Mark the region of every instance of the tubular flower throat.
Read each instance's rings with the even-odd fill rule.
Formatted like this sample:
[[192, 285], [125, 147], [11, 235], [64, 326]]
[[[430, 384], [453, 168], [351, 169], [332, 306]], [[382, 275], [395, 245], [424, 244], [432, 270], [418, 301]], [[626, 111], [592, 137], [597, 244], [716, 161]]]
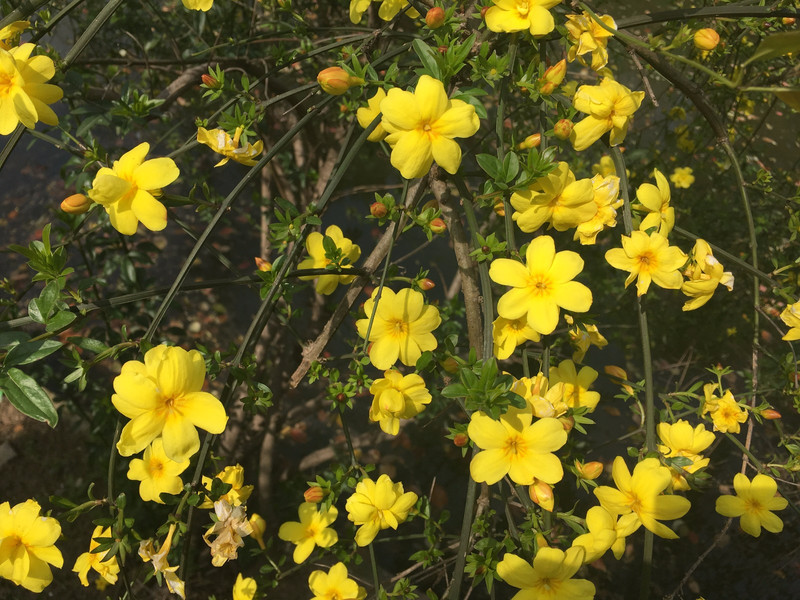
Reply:
[[[334, 261], [326, 256], [325, 238], [329, 238], [341, 255], [340, 265], [346, 267], [359, 260], [361, 253], [360, 247], [344, 236], [340, 228], [334, 224], [326, 229], [324, 236], [318, 232], [311, 232], [306, 239], [306, 250], [310, 256], [298, 264], [298, 269], [324, 269]], [[324, 275], [301, 276], [300, 280], [309, 280], [318, 279], [315, 288], [318, 293], [325, 295], [333, 293], [339, 284], [350, 284], [356, 276], [352, 275], [343, 275], [332, 274]]]
[[375, 380], [368, 390], [373, 396], [373, 401], [369, 413], [369, 417], [372, 422], [378, 422], [382, 430], [389, 435], [398, 435], [400, 419], [411, 419], [423, 411], [426, 405], [430, 403], [432, 398], [422, 378], [416, 374], [403, 375], [394, 369], [384, 371], [384, 378]]
[[165, 454], [161, 437], [156, 439], [145, 449], [143, 459], [131, 459], [127, 475], [128, 479], [141, 482], [139, 486], [140, 497], [144, 500], [164, 504], [159, 495], [163, 493], [174, 495], [181, 493], [183, 485], [180, 475], [190, 464], [188, 458], [180, 463], [173, 461]]
[[[407, 287], [396, 294], [388, 288], [383, 288], [375, 310], [375, 300], [381, 288], [376, 288], [370, 299], [365, 302], [364, 308], [367, 318], [358, 320], [356, 325], [359, 336], [366, 339], [368, 327], [370, 346], [368, 352], [370, 360], [375, 368], [383, 370], [391, 368], [398, 359], [406, 366], [414, 366], [424, 351], [433, 350], [437, 347], [436, 338], [431, 332], [440, 325], [441, 319], [437, 307], [425, 305], [422, 293]], [[374, 311], [373, 325], [369, 328], [370, 318]]]
[[240, 146], [240, 138], [243, 128], [237, 127], [232, 139], [229, 133], [222, 129], [207, 130], [199, 126], [197, 134], [197, 141], [207, 146], [217, 153], [223, 155], [223, 159], [218, 162], [215, 167], [224, 166], [230, 159], [247, 166], [253, 166], [263, 151], [263, 143], [260, 139], [254, 144], [248, 143], [244, 146]]
[[398, 525], [406, 520], [410, 511], [417, 501], [418, 497], [414, 492], [405, 492], [401, 482], [393, 483], [387, 474], [382, 474], [376, 482], [366, 478], [360, 481], [356, 486], [355, 493], [348, 498], [345, 506], [348, 513], [348, 519], [358, 527], [355, 537], [356, 544], [362, 547], [371, 543], [380, 530], [388, 528], [397, 529]]
[[105, 551], [93, 552], [100, 544], [95, 538], [108, 538], [112, 537], [111, 531], [110, 527], [103, 528], [102, 526], [98, 526], [93, 530], [89, 547], [89, 551], [82, 554], [77, 558], [72, 570], [77, 573], [80, 580], [83, 586], [89, 586], [88, 573], [90, 569], [95, 570], [105, 582], [113, 585], [117, 582], [118, 574], [120, 569], [115, 555], [108, 560], [104, 561]]
[[744, 474], [736, 473], [733, 483], [736, 492], [736, 496], [727, 495], [719, 497], [716, 502], [716, 511], [723, 516], [734, 518], [741, 517], [740, 522], [741, 529], [753, 537], [759, 537], [762, 527], [772, 533], [780, 533], [783, 529], [783, 521], [771, 511], [784, 510], [788, 505], [788, 500], [777, 495], [777, 485], [774, 479], [764, 474], [758, 474], [750, 481]]
[[178, 463], [185, 461], [199, 450], [200, 444], [196, 426], [214, 434], [222, 433], [227, 422], [225, 410], [220, 401], [211, 394], [201, 391], [205, 377], [205, 363], [200, 353], [194, 350], [188, 352], [180, 348], [161, 345], [151, 349], [145, 354], [144, 363], [137, 361], [128, 361], [123, 365], [121, 373], [113, 382], [115, 393], [111, 400], [116, 409], [131, 420], [122, 430], [117, 448], [122, 456], [129, 456], [142, 450], [156, 437], [161, 436], [166, 456]]
[[35, 47], [31, 42], [7, 49], [0, 44], [0, 135], [7, 135], [13, 132], [19, 123], [30, 129], [34, 128], [36, 122], [41, 121], [49, 125], [58, 125], [58, 119], [55, 113], [48, 105], [58, 101], [64, 96], [60, 87], [47, 83], [55, 74], [55, 67], [52, 59], [44, 55], [30, 56]]
[[560, 307], [573, 312], [587, 312], [592, 305], [592, 293], [586, 286], [572, 279], [583, 270], [584, 262], [577, 253], [570, 251], [556, 252], [553, 239], [545, 235], [535, 238], [529, 245], [526, 252], [526, 265], [515, 260], [499, 258], [491, 263], [489, 274], [493, 282], [513, 288], [499, 299], [497, 307], [498, 316], [514, 321], [526, 315], [528, 324], [533, 330], [544, 335], [552, 333], [558, 324]]
[[576, 92], [573, 98], [573, 104], [576, 109], [588, 115], [574, 126], [570, 139], [576, 151], [585, 150], [605, 133], [610, 132], [610, 145], [615, 146], [623, 142], [634, 113], [639, 107], [644, 97], [644, 91], [632, 91], [606, 76], [597, 86], [582, 85]]
[[606, 261], [615, 268], [631, 272], [625, 281], [625, 288], [636, 279], [637, 295], [641, 296], [647, 292], [652, 282], [663, 288], [670, 289], [680, 289], [683, 281], [679, 268], [686, 262], [687, 257], [679, 248], [669, 245], [667, 238], [657, 232], [653, 232], [649, 235], [642, 231], [632, 231], [630, 237], [622, 236], [622, 248], [613, 248], [607, 251], [605, 255]]
[[589, 580], [572, 578], [584, 563], [585, 550], [581, 547], [572, 547], [564, 551], [555, 548], [540, 547], [531, 564], [515, 554], [506, 553], [497, 565], [497, 575], [510, 585], [522, 590], [513, 596], [511, 600], [590, 600], [595, 597], [596, 588]]
[[553, 17], [548, 10], [559, 4], [561, 0], [493, 0], [495, 6], [490, 7], [485, 14], [485, 20], [488, 29], [495, 32], [510, 33], [528, 29], [531, 35], [537, 36], [546, 35], [555, 29], [555, 23]]
[[[567, 57], [570, 63], [577, 59], [583, 66], [589, 66], [595, 71], [602, 69], [608, 62], [608, 53], [607, 48], [608, 38], [614, 35], [603, 27], [586, 12], [579, 15], [566, 15], [567, 22], [565, 24], [569, 35], [568, 39], [571, 44]], [[616, 23], [610, 15], [604, 15], [599, 18], [606, 26], [612, 29], [616, 29]], [[591, 64], [588, 65], [582, 56], [591, 52]]]
[[462, 155], [460, 146], [453, 138], [468, 138], [478, 131], [480, 122], [473, 106], [461, 100], [448, 98], [442, 82], [427, 75], [422, 75], [414, 92], [391, 88], [380, 105], [383, 129], [387, 132], [386, 142], [392, 147], [391, 164], [398, 169], [404, 178], [411, 179], [423, 176], [430, 170], [433, 160], [448, 173], [455, 174], [460, 166]]
[[299, 522], [292, 521], [281, 524], [278, 534], [280, 539], [291, 542], [296, 546], [293, 555], [294, 562], [300, 564], [310, 556], [316, 546], [327, 548], [338, 542], [338, 533], [330, 527], [338, 516], [338, 511], [333, 505], [327, 510], [318, 511], [316, 503], [304, 502], [299, 507]]
[[104, 167], [99, 170], [87, 195], [94, 201], [103, 206], [109, 216], [112, 226], [123, 235], [132, 235], [136, 233], [140, 221], [150, 231], [162, 231], [167, 225], [167, 211], [163, 204], [155, 198], [161, 195], [161, 188], [174, 182], [180, 173], [174, 161], [169, 158], [144, 159], [150, 148], [149, 143], [143, 142], [114, 162], [112, 168]]

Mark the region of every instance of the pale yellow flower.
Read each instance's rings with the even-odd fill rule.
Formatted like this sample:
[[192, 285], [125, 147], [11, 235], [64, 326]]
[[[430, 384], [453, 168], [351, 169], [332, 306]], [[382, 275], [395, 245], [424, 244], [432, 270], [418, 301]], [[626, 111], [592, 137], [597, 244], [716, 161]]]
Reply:
[[170, 550], [174, 534], [176, 530], [177, 524], [173, 523], [170, 527], [167, 535], [163, 543], [157, 551], [153, 539], [141, 540], [138, 553], [143, 562], [151, 562], [155, 573], [160, 573], [166, 582], [169, 591], [185, 600], [185, 582], [177, 576], [178, 565], [170, 566], [167, 561]]
[[[594, 20], [586, 11], [579, 15], [571, 14], [566, 16], [567, 21], [565, 25], [569, 34], [568, 39], [571, 44], [567, 57], [570, 63], [576, 59], [585, 66], [590, 66], [593, 70], [598, 71], [608, 63], [608, 53], [607, 48], [608, 38], [614, 35]], [[610, 15], [601, 15], [600, 19], [606, 26], [612, 29], [616, 29], [616, 23]], [[583, 55], [591, 53], [591, 64], [587, 65]]]

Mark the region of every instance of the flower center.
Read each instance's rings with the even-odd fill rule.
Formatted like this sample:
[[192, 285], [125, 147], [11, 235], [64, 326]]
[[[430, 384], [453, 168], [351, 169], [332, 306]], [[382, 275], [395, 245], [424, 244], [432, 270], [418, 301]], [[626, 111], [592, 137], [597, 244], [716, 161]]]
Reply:
[[627, 493], [628, 499], [628, 505], [632, 511], [638, 514], [642, 511], [643, 508], [641, 500], [638, 495], [632, 492]]
[[425, 133], [430, 132], [432, 128], [430, 124], [429, 123], [425, 123], [422, 128]]
[[6, 72], [0, 72], [0, 97], [8, 97], [11, 93], [15, 86], [14, 83], [14, 74]]
[[407, 337], [409, 329], [409, 324], [405, 321], [397, 319], [389, 322], [390, 335], [394, 337], [398, 338]]
[[505, 450], [506, 454], [510, 454], [516, 456], [525, 454], [527, 449], [527, 445], [525, 441], [519, 436], [514, 436], [507, 439], [504, 450]]
[[657, 269], [657, 258], [651, 251], [646, 251], [638, 256], [639, 265], [640, 271], [648, 272]]
[[160, 478], [164, 473], [164, 463], [160, 460], [156, 458], [152, 458], [149, 462], [148, 469], [150, 474], [152, 478]]
[[529, 4], [527, 0], [522, 0], [517, 3], [517, 10], [520, 16], [524, 17], [528, 15], [529, 11]]
[[550, 279], [544, 275], [540, 274], [529, 276], [528, 283], [528, 287], [534, 296], [549, 296], [552, 292], [552, 283]]
[[758, 513], [762, 511], [763, 507], [761, 503], [756, 499], [750, 498], [745, 501], [745, 508], [748, 513]]

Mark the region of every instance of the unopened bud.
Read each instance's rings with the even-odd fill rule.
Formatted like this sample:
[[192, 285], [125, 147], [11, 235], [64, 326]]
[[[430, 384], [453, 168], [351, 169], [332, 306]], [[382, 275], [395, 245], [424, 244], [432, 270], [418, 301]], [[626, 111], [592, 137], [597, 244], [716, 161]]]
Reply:
[[505, 207], [504, 202], [503, 200], [499, 200], [494, 204], [493, 209], [494, 211], [498, 216], [503, 217], [505, 216]]
[[543, 534], [539, 533], [537, 533], [535, 537], [536, 547], [538, 548], [549, 547], [549, 545], [546, 538]]
[[454, 436], [453, 441], [454, 445], [458, 447], [463, 447], [467, 445], [469, 438], [467, 434], [463, 433], [459, 433]]
[[781, 419], [782, 415], [777, 411], [773, 409], [766, 409], [761, 411], [761, 415], [764, 419], [771, 420]]
[[220, 85], [218, 80], [210, 74], [202, 74], [201, 79], [202, 83], [206, 85], [208, 88], [217, 89]]
[[313, 503], [318, 503], [322, 501], [324, 497], [324, 493], [323, 489], [319, 486], [313, 486], [304, 491], [304, 498], [306, 502]]
[[554, 496], [552, 486], [545, 482], [538, 479], [534, 479], [534, 483], [528, 488], [529, 495], [532, 501], [547, 511], [552, 512], [554, 505]]
[[528, 136], [521, 142], [518, 144], [518, 148], [522, 150], [525, 149], [529, 149], [539, 147], [541, 143], [541, 134], [537, 133]]
[[431, 219], [429, 226], [431, 231], [436, 234], [440, 234], [445, 232], [447, 228], [446, 224], [442, 219], [438, 217], [432, 220]]
[[258, 270], [264, 272], [270, 272], [272, 269], [272, 265], [270, 262], [263, 259], [259, 257], [254, 257], [255, 264]]
[[567, 67], [566, 59], [562, 59], [562, 60], [548, 68], [544, 73], [540, 81], [542, 85], [540, 91], [541, 95], [547, 95], [552, 93], [561, 83], [566, 75]]
[[481, 19], [485, 19], [486, 12], [487, 12], [490, 7], [490, 6], [486, 5], [488, 6], [483, 6], [480, 13]]
[[351, 76], [346, 71], [340, 67], [330, 67], [318, 72], [317, 80], [321, 88], [327, 93], [331, 95], [341, 95], [347, 92], [350, 88], [364, 83], [363, 79]]
[[568, 433], [574, 428], [575, 422], [574, 418], [571, 416], [562, 416], [557, 418], [561, 423], [565, 431]]
[[704, 28], [695, 32], [693, 40], [695, 47], [701, 50], [709, 51], [714, 49], [719, 44], [720, 38], [719, 34], [713, 28]]
[[794, 25], [796, 21], [796, 18], [792, 17], [783, 17], [782, 20], [782, 24], [785, 25]]
[[379, 202], [375, 202], [370, 205], [370, 213], [373, 217], [378, 218], [382, 218], [386, 216], [388, 212], [388, 210], [385, 204]]
[[446, 54], [447, 50], [448, 50], [448, 46], [444, 45], [440, 45], [437, 49], [440, 54]]
[[554, 135], [558, 138], [564, 140], [569, 139], [571, 133], [574, 127], [573, 121], [566, 119], [562, 119], [555, 123], [554, 130]]
[[266, 521], [257, 513], [253, 513], [250, 518], [249, 521], [253, 531], [251, 535], [256, 541], [261, 549], [265, 549], [265, 544], [263, 538], [266, 528]]
[[424, 279], [419, 280], [418, 284], [420, 288], [424, 291], [429, 291], [435, 287], [435, 283], [431, 279], [427, 278], [422, 278]]
[[436, 29], [440, 27], [444, 24], [445, 18], [445, 11], [440, 7], [433, 7], [427, 11], [425, 19], [427, 26], [432, 29]]
[[576, 459], [575, 462], [575, 466], [581, 478], [589, 480], [594, 480], [602, 474], [604, 468], [602, 463], [597, 461], [587, 462], [589, 463], [582, 463]]
[[92, 201], [83, 194], [74, 194], [62, 200], [60, 207], [66, 213], [78, 215], [87, 212], [91, 206]]
[[457, 361], [452, 357], [446, 357], [441, 363], [442, 368], [449, 374], [454, 374], [458, 372], [459, 368]]

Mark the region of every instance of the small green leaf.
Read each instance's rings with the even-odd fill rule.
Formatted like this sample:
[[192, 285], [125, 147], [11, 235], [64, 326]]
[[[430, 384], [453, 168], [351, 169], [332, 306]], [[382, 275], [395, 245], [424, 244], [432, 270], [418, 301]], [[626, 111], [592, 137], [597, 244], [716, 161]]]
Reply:
[[477, 154], [476, 159], [480, 167], [493, 179], [498, 180], [502, 180], [502, 166], [499, 160], [495, 156], [488, 154]]
[[63, 310], [56, 313], [52, 318], [48, 319], [46, 330], [50, 332], [62, 329], [76, 319], [76, 315], [68, 310]]
[[39, 340], [35, 341], [27, 341], [19, 344], [12, 348], [7, 355], [4, 364], [7, 367], [31, 363], [45, 357], [59, 349], [64, 344], [55, 340]]
[[433, 77], [440, 80], [442, 79], [437, 54], [432, 48], [419, 39], [415, 39], [412, 43], [415, 52], [429, 74]]
[[35, 380], [18, 369], [10, 368], [5, 376], [0, 377], [0, 387], [6, 394], [9, 400], [20, 412], [34, 419], [48, 423], [51, 427], [55, 427], [58, 421], [58, 414], [49, 397]]

